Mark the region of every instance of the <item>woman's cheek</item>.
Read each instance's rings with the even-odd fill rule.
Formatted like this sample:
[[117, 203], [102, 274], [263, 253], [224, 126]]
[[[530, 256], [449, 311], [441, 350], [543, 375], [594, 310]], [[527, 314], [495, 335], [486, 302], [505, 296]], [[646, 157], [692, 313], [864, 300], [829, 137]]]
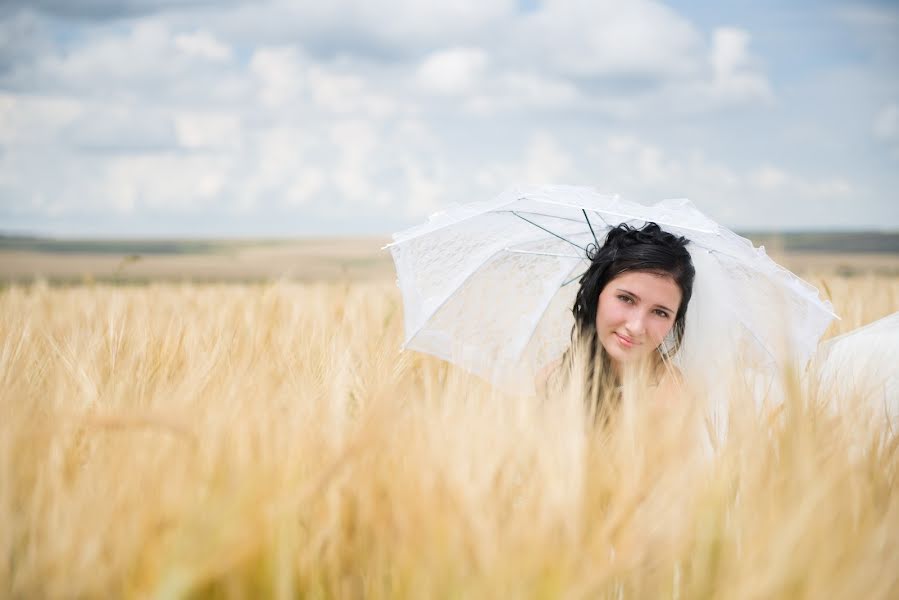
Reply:
[[665, 338], [668, 334], [672, 327], [665, 321], [654, 333], [653, 338], [653, 342], [655, 347], [661, 345]]

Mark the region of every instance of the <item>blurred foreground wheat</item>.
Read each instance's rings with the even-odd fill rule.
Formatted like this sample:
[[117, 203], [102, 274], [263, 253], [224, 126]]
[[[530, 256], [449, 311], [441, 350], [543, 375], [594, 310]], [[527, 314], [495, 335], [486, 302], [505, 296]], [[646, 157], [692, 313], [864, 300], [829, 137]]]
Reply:
[[[886, 598], [899, 596], [899, 447], [877, 422], [821, 412], [806, 394], [795, 393], [773, 418], [739, 410], [746, 397], [733, 396], [738, 425], [716, 455], [696, 451], [685, 410], [658, 420], [635, 401], [607, 428], [588, 427], [576, 399], [564, 396], [547, 402], [504, 397], [433, 358], [399, 351], [403, 312], [395, 287], [386, 284], [300, 285], [281, 282], [267, 285], [152, 285], [145, 287], [9, 287], [0, 296], [0, 597], [333, 597]], [[899, 309], [899, 279], [813, 279], [846, 317], [829, 331], [837, 334]]]

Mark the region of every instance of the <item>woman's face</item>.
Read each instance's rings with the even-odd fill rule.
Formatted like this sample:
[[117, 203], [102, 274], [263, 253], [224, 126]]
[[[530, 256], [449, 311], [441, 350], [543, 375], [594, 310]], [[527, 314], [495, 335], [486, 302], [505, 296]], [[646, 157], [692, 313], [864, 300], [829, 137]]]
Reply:
[[610, 281], [599, 295], [596, 324], [598, 338], [615, 365], [645, 358], [657, 349], [673, 326], [682, 295], [679, 287], [671, 277], [649, 272], [629, 271], [621, 274]]

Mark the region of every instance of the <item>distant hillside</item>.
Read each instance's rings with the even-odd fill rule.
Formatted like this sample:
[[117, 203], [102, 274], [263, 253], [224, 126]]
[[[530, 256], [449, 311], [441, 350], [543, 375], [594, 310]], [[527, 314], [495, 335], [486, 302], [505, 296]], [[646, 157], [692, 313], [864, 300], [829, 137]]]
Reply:
[[[41, 279], [56, 283], [103, 281], [118, 283], [164, 281], [248, 282], [277, 280], [283, 278], [306, 281], [366, 280], [390, 280], [396, 276], [390, 253], [382, 248], [389, 241], [387, 237], [325, 238], [246, 240], [62, 240], [33, 237], [0, 236], [0, 287], [11, 282], [28, 282]], [[795, 273], [836, 273], [846, 275], [869, 273], [899, 276], [899, 233], [797, 233], [743, 232], [756, 246], [764, 245], [769, 255]]]
[[[39, 237], [0, 235], [0, 250], [61, 254], [69, 253], [111, 255], [159, 255], [208, 254], [227, 253], [251, 247], [316, 244], [329, 241], [329, 238], [314, 239], [252, 240], [233, 239], [211, 240], [198, 240], [184, 239], [162, 240], [125, 239], [119, 240], [91, 239], [56, 239]], [[782, 233], [751, 231], [737, 232], [752, 241], [755, 246], [764, 245], [767, 249], [785, 252], [818, 253], [862, 253], [899, 254], [899, 232], [786, 232]], [[384, 244], [389, 241], [388, 236], [384, 236]], [[334, 238], [334, 242], [349, 238]]]
[[783, 233], [761, 232], [739, 232], [739, 234], [751, 240], [755, 246], [763, 245], [769, 249], [777, 249], [784, 252], [821, 253], [836, 253], [840, 254], [857, 253], [899, 254], [899, 232], [789, 232]]
[[230, 246], [237, 246], [240, 242], [227, 242], [203, 240], [150, 240], [60, 239], [25, 236], [0, 235], [0, 250], [25, 251], [47, 253], [79, 253], [120, 255], [121, 254], [159, 255], [174, 254], [202, 254], [221, 251]]

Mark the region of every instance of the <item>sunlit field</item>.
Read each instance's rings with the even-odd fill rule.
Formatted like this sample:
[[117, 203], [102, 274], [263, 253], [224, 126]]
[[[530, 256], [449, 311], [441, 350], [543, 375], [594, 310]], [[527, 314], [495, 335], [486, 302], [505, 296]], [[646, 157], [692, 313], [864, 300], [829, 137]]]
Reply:
[[[828, 391], [808, 392], [799, 381], [786, 382], [791, 394], [780, 409], [756, 413], [740, 388], [734, 388], [731, 434], [712, 452], [696, 441], [696, 413], [688, 407], [655, 407], [628, 393], [605, 427], [586, 419], [575, 393], [546, 399], [505, 397], [434, 358], [400, 351], [403, 307], [393, 281], [297, 283], [285, 281], [261, 284], [9, 285], [0, 290], [0, 596], [16, 598], [206, 597], [349, 598], [899, 598], [899, 444], [882, 421], [867, 419], [865, 407], [835, 414], [821, 408]], [[899, 277], [810, 275], [842, 316], [826, 334], [831, 337], [899, 310]]]

